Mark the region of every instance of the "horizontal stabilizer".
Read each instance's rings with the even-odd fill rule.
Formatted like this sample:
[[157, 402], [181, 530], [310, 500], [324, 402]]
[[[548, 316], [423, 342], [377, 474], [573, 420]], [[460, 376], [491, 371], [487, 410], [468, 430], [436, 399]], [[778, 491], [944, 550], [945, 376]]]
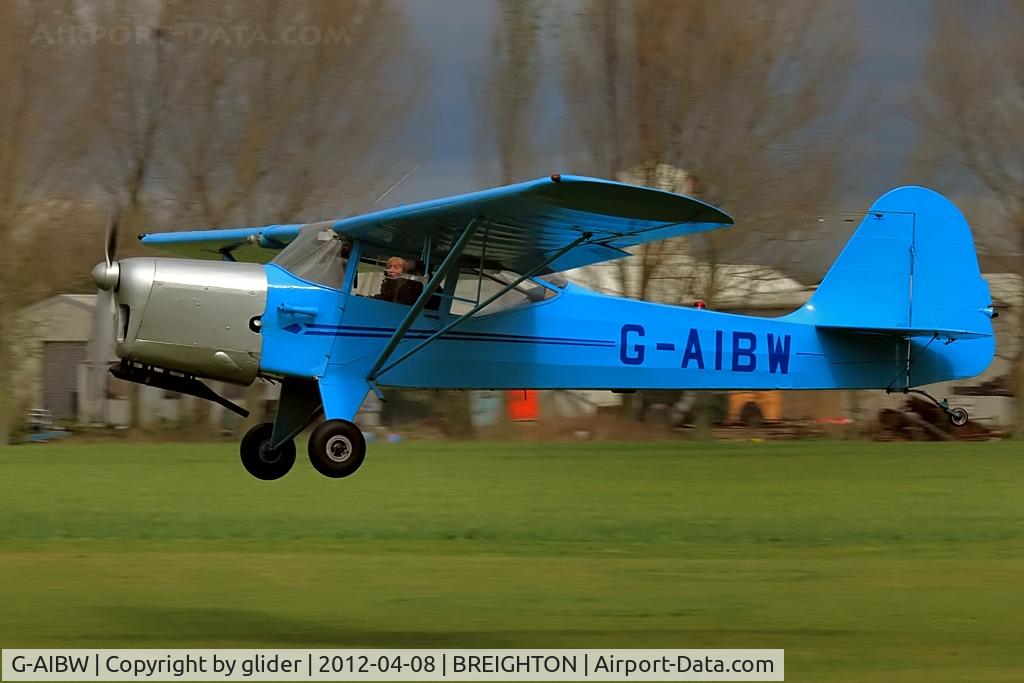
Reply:
[[898, 328], [839, 326], [826, 325], [817, 325], [818, 329], [834, 331], [907, 337], [935, 337], [946, 340], [973, 339], [992, 337], [992, 332], [948, 329]]

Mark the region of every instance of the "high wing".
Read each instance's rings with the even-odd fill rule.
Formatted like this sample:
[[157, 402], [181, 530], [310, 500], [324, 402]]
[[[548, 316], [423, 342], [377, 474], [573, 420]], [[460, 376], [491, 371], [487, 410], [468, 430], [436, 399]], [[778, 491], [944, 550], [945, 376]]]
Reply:
[[[428, 236], [433, 254], [445, 254], [470, 222], [479, 218], [484, 224], [461, 254], [466, 261], [484, 260], [488, 266], [521, 273], [585, 235], [590, 237], [546, 266], [545, 272], [557, 272], [627, 256], [626, 247], [729, 226], [734, 222], [725, 212], [696, 199], [662, 191], [593, 178], [555, 175], [547, 178], [375, 212], [336, 221], [332, 227], [338, 232], [396, 254], [419, 255]], [[142, 243], [192, 258], [224, 258], [265, 262], [297, 235], [299, 225], [281, 225], [258, 228], [151, 234], [141, 236]]]

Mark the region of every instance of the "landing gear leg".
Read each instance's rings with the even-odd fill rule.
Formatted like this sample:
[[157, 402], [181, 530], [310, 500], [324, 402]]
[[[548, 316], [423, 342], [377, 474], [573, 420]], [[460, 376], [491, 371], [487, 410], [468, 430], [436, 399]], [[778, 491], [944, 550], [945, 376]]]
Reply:
[[365, 440], [361, 431], [355, 424], [346, 420], [332, 419], [321, 423], [311, 433], [308, 444], [308, 451], [310, 460], [315, 469], [325, 476], [333, 478], [347, 477], [355, 472], [363, 462], [366, 450]]
[[271, 448], [273, 429], [273, 423], [261, 423], [250, 429], [241, 440], [240, 449], [242, 464], [251, 475], [262, 480], [276, 480], [288, 473], [294, 464], [296, 457], [295, 441], [289, 440], [283, 443], [277, 448]]
[[931, 401], [946, 413], [953, 425], [959, 427], [965, 425], [968, 421], [969, 417], [968, 412], [964, 409], [959, 407], [955, 408], [950, 408], [948, 400], [944, 399], [940, 401], [932, 396], [927, 392], [923, 390], [911, 389], [905, 389], [903, 393], [911, 393], [923, 396]]

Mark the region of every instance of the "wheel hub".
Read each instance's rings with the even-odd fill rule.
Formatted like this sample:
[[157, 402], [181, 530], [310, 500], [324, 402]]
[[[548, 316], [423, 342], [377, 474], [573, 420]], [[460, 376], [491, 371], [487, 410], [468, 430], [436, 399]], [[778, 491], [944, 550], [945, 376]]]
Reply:
[[326, 453], [328, 458], [333, 461], [340, 463], [345, 461], [352, 455], [352, 445], [349, 439], [340, 435], [335, 435], [330, 438], [326, 445]]
[[272, 449], [270, 446], [271, 442], [268, 440], [260, 444], [259, 451], [259, 456], [262, 461], [268, 464], [273, 464], [277, 462], [281, 459], [282, 453], [282, 449]]

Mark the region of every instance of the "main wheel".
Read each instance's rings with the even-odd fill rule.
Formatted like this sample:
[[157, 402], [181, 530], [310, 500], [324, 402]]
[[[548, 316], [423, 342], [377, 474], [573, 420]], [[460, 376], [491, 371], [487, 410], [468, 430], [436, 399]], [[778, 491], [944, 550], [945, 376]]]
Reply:
[[308, 449], [310, 461], [316, 470], [327, 477], [338, 478], [349, 476], [357, 470], [364, 460], [366, 448], [365, 440], [362, 433], [356, 425], [346, 420], [334, 419], [323, 422], [314, 429], [309, 438]]
[[950, 419], [953, 425], [959, 427], [965, 425], [967, 422], [969, 417], [967, 411], [962, 408], [954, 408], [950, 414]]
[[288, 473], [294, 464], [296, 457], [296, 451], [294, 441], [290, 440], [275, 449], [270, 448], [272, 440], [273, 428], [273, 423], [261, 423], [251, 428], [242, 439], [240, 445], [241, 461], [246, 470], [253, 476], [262, 480], [276, 480]]

